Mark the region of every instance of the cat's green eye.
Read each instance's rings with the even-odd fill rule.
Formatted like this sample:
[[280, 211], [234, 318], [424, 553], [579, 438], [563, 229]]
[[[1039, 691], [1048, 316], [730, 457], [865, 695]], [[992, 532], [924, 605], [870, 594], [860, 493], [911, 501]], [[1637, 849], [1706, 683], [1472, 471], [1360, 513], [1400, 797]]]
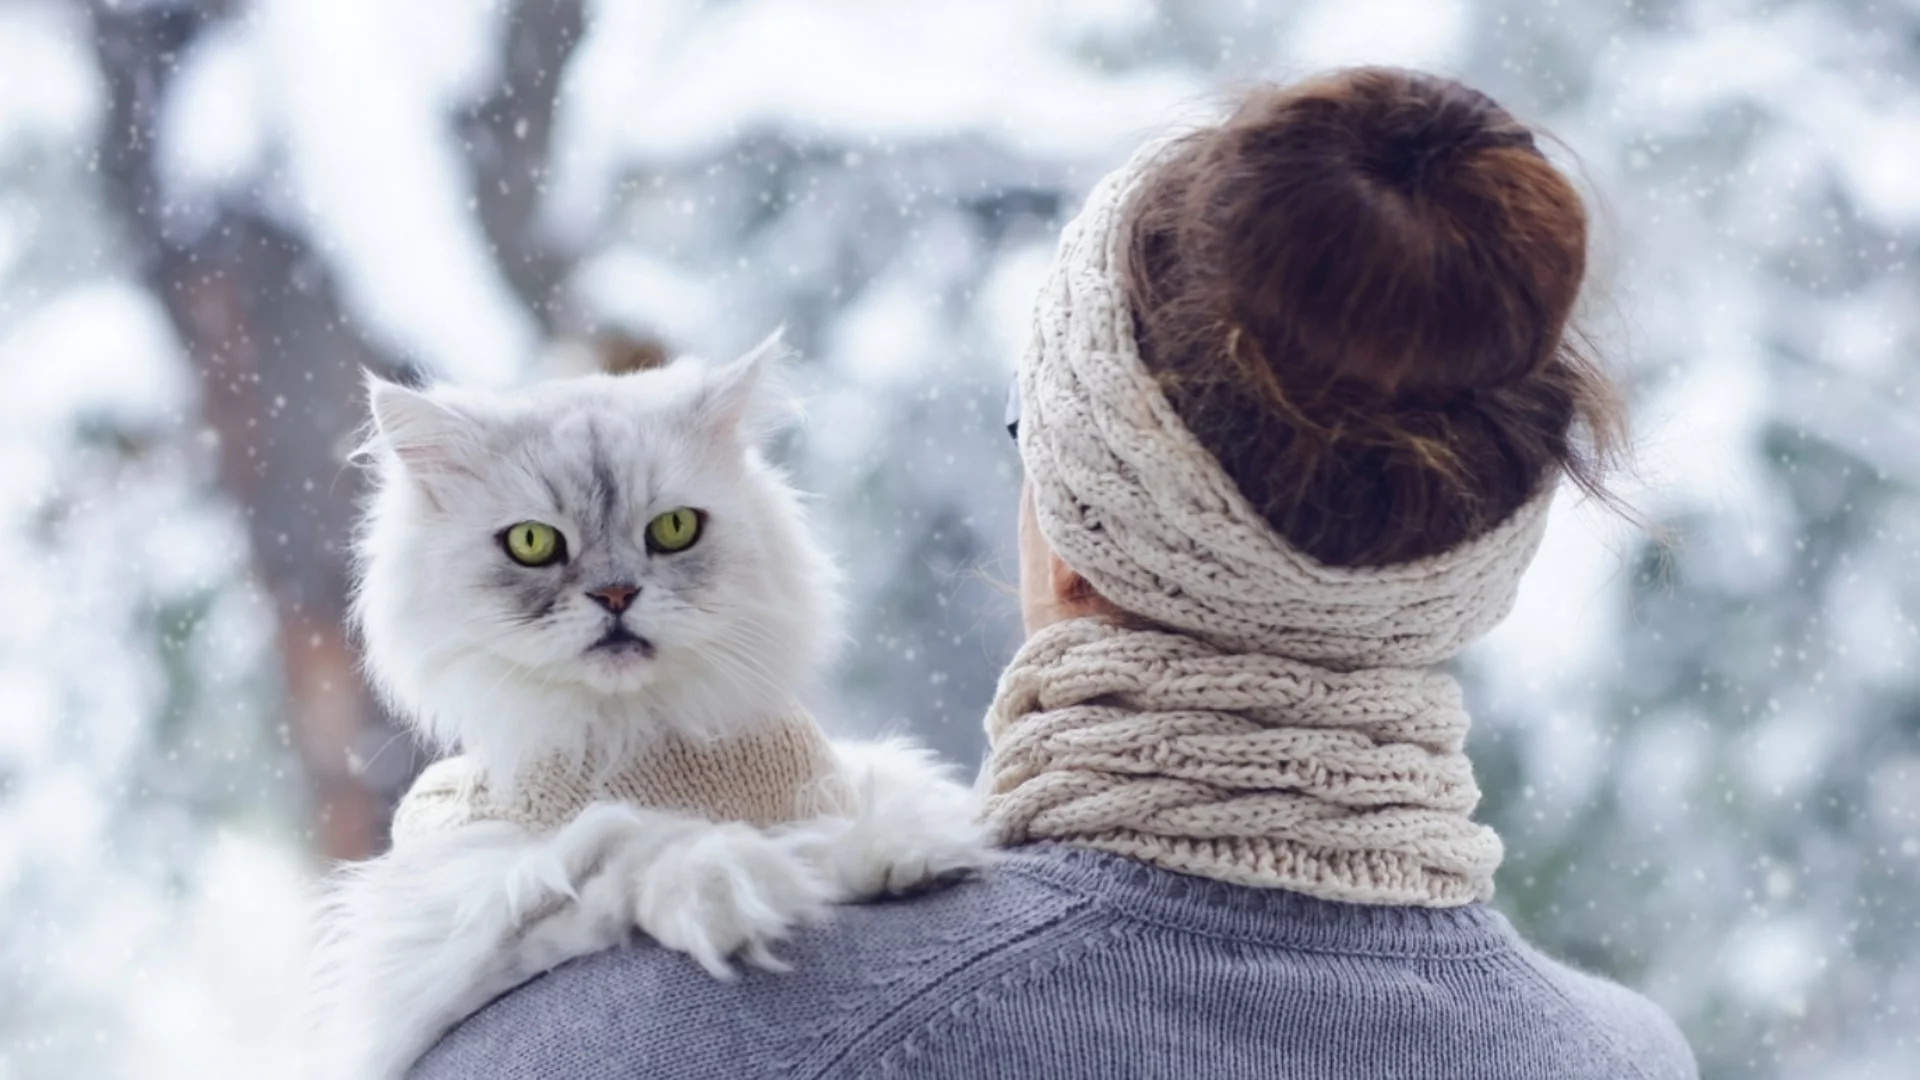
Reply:
[[502, 535], [502, 543], [508, 555], [517, 563], [531, 567], [546, 566], [565, 557], [565, 545], [563, 539], [554, 527], [541, 522], [527, 521], [510, 526]]
[[701, 536], [704, 517], [698, 510], [682, 507], [664, 512], [651, 519], [646, 528], [647, 543], [652, 550], [659, 553], [673, 553], [683, 551], [692, 546]]

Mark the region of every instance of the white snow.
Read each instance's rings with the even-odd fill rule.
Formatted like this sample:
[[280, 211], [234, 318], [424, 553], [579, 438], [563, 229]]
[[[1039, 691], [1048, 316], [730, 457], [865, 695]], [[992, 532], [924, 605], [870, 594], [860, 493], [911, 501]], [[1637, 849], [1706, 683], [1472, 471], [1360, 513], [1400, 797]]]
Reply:
[[478, 385], [501, 385], [517, 379], [535, 349], [534, 331], [491, 260], [485, 238], [471, 212], [469, 188], [440, 99], [450, 70], [414, 62], [420, 41], [398, 34], [379, 0], [267, 0], [259, 11], [264, 64], [276, 74], [270, 88], [298, 207], [316, 243], [343, 274], [346, 294], [356, 310], [406, 352], [454, 379]]
[[1114, 29], [1140, 17], [1118, 6], [1083, 5], [1061, 11], [1022, 0], [974, 0], [966, 5], [896, 3], [891, 0], [776, 0], [709, 10], [687, 0], [634, 4], [603, 0], [593, 29], [569, 73], [568, 112], [560, 133], [553, 220], [570, 235], [578, 235], [598, 220], [611, 179], [630, 165], [697, 158], [745, 132], [778, 129], [790, 140], [879, 144], [914, 139], [974, 137], [1029, 154], [1071, 158], [1117, 157], [1151, 126], [1204, 111], [1203, 86], [1190, 72], [1159, 65], [1112, 74], [1079, 63], [1057, 43], [1081, 33]]
[[1469, 40], [1471, 4], [1466, 0], [1350, 0], [1340, 3], [1322, 3], [1303, 6], [1287, 35], [1284, 57], [1297, 72], [1306, 73], [1339, 66], [1365, 63], [1397, 65], [1449, 72], [1458, 68]]
[[1002, 254], [980, 289], [974, 318], [985, 334], [988, 354], [1010, 375], [1031, 340], [1036, 298], [1046, 280], [1057, 245], [1050, 240], [1036, 243]]
[[710, 340], [726, 310], [722, 290], [672, 262], [634, 247], [613, 248], [589, 259], [576, 271], [572, 287], [592, 309], [615, 322], [661, 335], [666, 341], [685, 344]]
[[104, 90], [84, 44], [83, 15], [74, 8], [46, 3], [22, 3], [0, 6], [0, 86], [0, 162], [14, 150], [17, 142], [41, 139], [58, 140], [89, 138], [104, 102]]
[[271, 80], [257, 67], [261, 59], [252, 22], [236, 22], [215, 27], [199, 38], [180, 61], [172, 93], [166, 98], [159, 128], [161, 137], [156, 150], [160, 174], [176, 199], [234, 190], [253, 180], [264, 165], [270, 136], [262, 105]]
[[179, 416], [195, 399], [188, 372], [178, 360], [171, 326], [151, 294], [129, 283], [105, 281], [68, 290], [0, 333], [0, 372], [7, 372], [9, 392], [0, 396], [0, 425], [31, 427], [50, 434], [76, 417], [95, 417], [141, 427]]

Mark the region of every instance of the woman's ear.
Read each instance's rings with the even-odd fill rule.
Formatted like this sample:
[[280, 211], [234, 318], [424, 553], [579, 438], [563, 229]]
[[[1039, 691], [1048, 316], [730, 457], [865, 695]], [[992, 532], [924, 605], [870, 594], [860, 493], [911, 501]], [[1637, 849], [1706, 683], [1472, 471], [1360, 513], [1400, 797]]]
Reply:
[[1118, 614], [1118, 609], [1098, 593], [1085, 578], [1065, 563], [1047, 544], [1038, 527], [1031, 485], [1023, 483], [1020, 496], [1018, 547], [1020, 575], [1019, 587], [1022, 623], [1028, 636], [1062, 619]]
[[1063, 606], [1070, 605], [1085, 588], [1085, 580], [1054, 553], [1048, 551], [1048, 575], [1049, 591], [1054, 602]]
[[1115, 614], [1119, 610], [1096, 591], [1084, 577], [1061, 560], [1058, 555], [1048, 551], [1048, 568], [1049, 586], [1054, 602], [1067, 617], [1080, 617]]

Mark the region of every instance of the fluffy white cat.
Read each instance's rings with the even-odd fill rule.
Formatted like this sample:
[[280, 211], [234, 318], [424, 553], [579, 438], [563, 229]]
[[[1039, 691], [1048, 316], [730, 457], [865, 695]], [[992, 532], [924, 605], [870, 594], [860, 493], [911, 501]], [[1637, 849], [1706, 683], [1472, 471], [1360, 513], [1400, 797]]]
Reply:
[[[807, 530], [799, 498], [758, 449], [786, 412], [769, 376], [780, 347], [772, 340], [732, 365], [683, 361], [646, 373], [558, 380], [503, 394], [441, 386], [424, 392], [371, 382], [377, 490], [359, 544], [361, 578], [354, 606], [372, 676], [396, 712], [504, 792], [543, 760], [622, 762], [664, 736], [720, 740], [792, 711], [838, 637], [833, 569]], [[984, 864], [988, 851], [967, 792], [925, 753], [897, 743], [833, 745], [844, 798], [833, 814], [763, 829], [618, 802], [594, 802], [555, 830], [484, 819], [427, 835], [334, 875], [321, 918], [313, 994], [316, 1074], [346, 1080], [397, 1077], [448, 1028], [498, 994], [562, 961], [623, 942], [636, 929], [726, 978], [731, 957], [778, 969], [770, 944], [840, 901], [899, 891]]]

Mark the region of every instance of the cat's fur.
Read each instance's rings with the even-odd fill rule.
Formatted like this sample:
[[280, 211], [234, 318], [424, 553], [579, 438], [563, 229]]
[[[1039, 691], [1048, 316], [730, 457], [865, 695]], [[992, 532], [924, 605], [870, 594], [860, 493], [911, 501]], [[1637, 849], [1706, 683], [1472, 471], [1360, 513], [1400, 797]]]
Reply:
[[[798, 497], [757, 449], [784, 411], [767, 375], [779, 347], [773, 341], [729, 366], [686, 361], [639, 374], [555, 380], [505, 395], [443, 386], [423, 393], [376, 381], [370, 385], [378, 486], [359, 545], [361, 579], [354, 606], [372, 676], [395, 710], [441, 748], [463, 752], [500, 788], [543, 757], [614, 762], [666, 729], [711, 738], [790, 711], [837, 639], [833, 568], [808, 533]], [[925, 752], [889, 743], [833, 747], [854, 802], [844, 814], [764, 830], [603, 802], [544, 836], [501, 821], [469, 824], [340, 871], [329, 890], [316, 951], [317, 1073], [346, 1080], [397, 1076], [447, 1028], [494, 996], [561, 961], [624, 941], [635, 928], [726, 977], [730, 956], [777, 968], [768, 945], [835, 902], [904, 889], [984, 862], [986, 848], [966, 793]], [[569, 550], [565, 564], [535, 569], [510, 561], [497, 538], [507, 526], [529, 519], [558, 526]], [[681, 554], [649, 554], [641, 530], [657, 512], [695, 506], [708, 516], [700, 541]], [[610, 580], [639, 587], [632, 604], [616, 617], [585, 594]], [[593, 648], [616, 619], [646, 644], [612, 651]]]

